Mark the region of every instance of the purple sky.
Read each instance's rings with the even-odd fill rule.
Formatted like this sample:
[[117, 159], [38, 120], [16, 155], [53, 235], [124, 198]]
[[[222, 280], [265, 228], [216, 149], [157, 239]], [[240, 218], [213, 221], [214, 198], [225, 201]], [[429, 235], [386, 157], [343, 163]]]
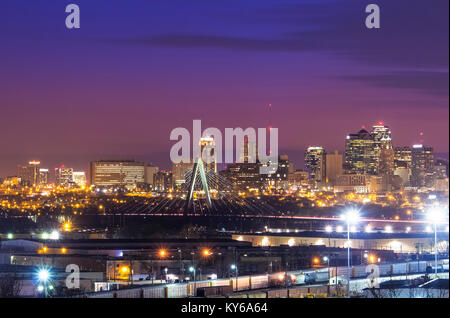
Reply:
[[[419, 141], [419, 132], [423, 131], [425, 144], [434, 146], [438, 153], [448, 153], [449, 135], [448, 76], [449, 0], [433, 0], [433, 5], [424, 0], [333, 1], [329, 0], [276, 0], [242, 1], [172, 0], [44, 1], [3, 0], [0, 15], [0, 176], [16, 174], [16, 165], [37, 158], [50, 169], [59, 164], [86, 170], [88, 161], [104, 158], [137, 158], [169, 168], [170, 131], [178, 126], [192, 129], [192, 119], [201, 119], [204, 127], [279, 127], [281, 152], [287, 152], [300, 169], [305, 146], [322, 144], [328, 151], [343, 150], [346, 135], [382, 120], [392, 128], [394, 145], [411, 145]], [[364, 25], [364, 7], [373, 1], [381, 7], [381, 30], [367, 30]], [[65, 6], [75, 2], [81, 7], [81, 30], [65, 29]]]

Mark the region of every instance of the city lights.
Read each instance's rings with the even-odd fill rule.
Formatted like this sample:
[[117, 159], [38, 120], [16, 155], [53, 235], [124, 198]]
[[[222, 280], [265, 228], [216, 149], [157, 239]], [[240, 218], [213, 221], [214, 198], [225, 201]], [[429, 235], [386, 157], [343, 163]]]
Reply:
[[167, 256], [167, 251], [164, 249], [159, 250], [159, 253], [158, 253], [161, 258], [163, 258]]
[[209, 249], [205, 249], [202, 251], [202, 255], [206, 257], [211, 255], [211, 251]]
[[47, 269], [40, 269], [37, 274], [37, 277], [40, 282], [46, 283], [50, 278], [50, 271]]

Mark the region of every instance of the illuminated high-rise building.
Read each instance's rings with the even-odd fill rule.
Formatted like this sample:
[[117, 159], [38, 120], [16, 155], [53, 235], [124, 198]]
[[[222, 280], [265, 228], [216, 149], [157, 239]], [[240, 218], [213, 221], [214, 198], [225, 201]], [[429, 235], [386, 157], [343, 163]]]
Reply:
[[387, 149], [392, 149], [392, 135], [391, 131], [389, 127], [384, 125], [381, 121], [378, 125], [374, 125], [372, 128], [372, 132], [371, 133], [373, 137], [377, 147]]
[[411, 173], [412, 163], [412, 148], [404, 146], [406, 147], [394, 147], [394, 175], [399, 176], [402, 180], [404, 186], [408, 187], [410, 184]]
[[83, 187], [81, 186], [86, 186], [87, 181], [86, 174], [84, 171], [79, 172], [75, 171], [73, 173], [73, 183], [78, 186]]
[[345, 152], [345, 162], [344, 169], [346, 174], [361, 174], [376, 175], [378, 168], [378, 159], [379, 153], [377, 149], [378, 141], [375, 141], [374, 137], [366, 129], [361, 129], [357, 134], [350, 134], [346, 137]]
[[310, 178], [316, 182], [320, 182], [325, 179], [326, 173], [326, 155], [325, 151], [323, 147], [308, 147], [305, 153], [305, 165], [307, 169], [310, 174]]
[[154, 175], [154, 181], [153, 185], [155, 190], [160, 191], [167, 191], [173, 188], [173, 175], [171, 171], [161, 170]]
[[411, 169], [412, 163], [412, 149], [409, 147], [395, 147], [394, 150], [394, 162], [395, 168], [402, 167], [409, 169]]
[[421, 144], [413, 145], [412, 151], [411, 186], [420, 188], [423, 187], [432, 188], [434, 185], [434, 177], [435, 173], [434, 160], [434, 151], [432, 147], [426, 147]]
[[215, 143], [213, 138], [211, 137], [202, 137], [200, 140], [200, 153], [202, 157], [204, 164], [205, 170], [217, 173], [216, 155], [215, 150]]
[[159, 172], [159, 167], [150, 164], [145, 167], [145, 184], [152, 185], [153, 185], [154, 179], [154, 175]]
[[23, 185], [30, 186], [37, 185], [39, 184], [40, 166], [40, 162], [38, 161], [33, 160], [28, 163], [28, 165], [19, 165], [18, 168], [18, 176], [21, 180], [21, 184]]
[[332, 185], [336, 185], [337, 178], [338, 176], [343, 174], [343, 158], [342, 154], [339, 154], [337, 150], [332, 154], [326, 154], [326, 166], [325, 170], [326, 174], [326, 181]]
[[391, 131], [389, 127], [384, 125], [381, 121], [378, 125], [373, 126], [371, 135], [373, 136], [375, 143], [375, 150], [377, 153], [378, 160], [377, 167], [377, 173], [380, 175], [393, 175], [395, 167], [394, 166], [394, 151], [392, 146]]
[[101, 187], [119, 187], [134, 188], [145, 183], [145, 163], [132, 160], [101, 160], [101, 161], [90, 162], [89, 173], [89, 184]]
[[43, 185], [45, 185], [49, 183], [49, 171], [50, 170], [41, 168], [40, 167], [39, 172], [38, 184]]
[[176, 164], [174, 163], [172, 164], [173, 180], [175, 186], [183, 185], [186, 181], [186, 177], [189, 172], [193, 170], [193, 163], [187, 163], [181, 162]]
[[248, 136], [245, 136], [244, 140], [240, 154], [239, 163], [256, 163], [258, 159], [257, 148], [257, 147], [256, 143], [248, 141]]
[[56, 185], [61, 186], [67, 187], [73, 184], [73, 168], [67, 168], [63, 165], [60, 167], [55, 168], [55, 181]]

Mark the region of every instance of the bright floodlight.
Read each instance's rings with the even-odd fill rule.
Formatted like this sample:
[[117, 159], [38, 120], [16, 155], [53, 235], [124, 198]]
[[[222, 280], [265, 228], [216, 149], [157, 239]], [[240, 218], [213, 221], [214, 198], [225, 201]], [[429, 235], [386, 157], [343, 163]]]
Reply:
[[393, 231], [393, 230], [392, 226], [388, 225], [385, 227], [385, 232], [388, 233], [392, 233]]
[[339, 232], [343, 232], [343, 227], [339, 225], [339, 226], [336, 227], [336, 231]]
[[327, 233], [331, 233], [333, 229], [332, 230], [332, 226], [326, 226], [325, 230]]
[[44, 286], [40, 285], [39, 285], [37, 289], [39, 292], [43, 292], [44, 290]]
[[232, 270], [235, 270], [236, 269], [236, 265], [234, 264], [232, 264], [231, 267]]
[[44, 269], [43, 269], [38, 272], [38, 280], [42, 282], [45, 282], [49, 280], [50, 276], [50, 272], [48, 270]]
[[189, 267], [189, 271], [192, 272], [196, 271], [195, 270], [194, 267], [190, 266], [192, 267]]
[[348, 223], [353, 224], [358, 222], [359, 218], [359, 214], [357, 210], [353, 210], [353, 209], [348, 211], [340, 217]]
[[371, 233], [372, 231], [372, 227], [369, 225], [368, 224], [365, 228], [365, 232], [367, 233]]
[[427, 219], [433, 223], [436, 224], [443, 220], [444, 216], [443, 209], [438, 207], [434, 207], [430, 209], [427, 215]]
[[55, 230], [51, 232], [50, 237], [51, 240], [59, 240], [60, 236], [59, 232]]

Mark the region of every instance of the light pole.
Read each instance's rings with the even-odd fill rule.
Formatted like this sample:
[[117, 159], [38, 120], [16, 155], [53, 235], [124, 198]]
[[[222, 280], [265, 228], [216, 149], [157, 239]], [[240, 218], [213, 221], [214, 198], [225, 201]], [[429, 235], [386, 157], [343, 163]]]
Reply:
[[231, 266], [231, 270], [234, 271], [235, 277], [235, 283], [236, 281], [235, 287], [236, 293], [238, 290], [238, 268], [236, 264], [232, 264]]
[[355, 224], [357, 223], [359, 218], [359, 214], [357, 210], [351, 210], [347, 211], [344, 215], [341, 216], [342, 219], [346, 221], [347, 225], [347, 297], [350, 298], [350, 289], [351, 269], [351, 257], [350, 230], [350, 226], [351, 224]]
[[[331, 234], [333, 230], [332, 226], [328, 225], [329, 226], [326, 226], [325, 230], [328, 234], [328, 256], [326, 256], [328, 265], [328, 285], [330, 282], [330, 258], [331, 240]], [[337, 277], [337, 272], [336, 275]]]
[[189, 272], [193, 273], [194, 279], [194, 297], [196, 294], [196, 270], [194, 266], [190, 266], [192, 267], [189, 267]]
[[428, 213], [428, 220], [432, 222], [434, 226], [434, 242], [435, 262], [435, 278], [437, 278], [438, 272], [438, 260], [437, 239], [437, 224], [441, 222], [444, 214], [442, 208], [437, 207], [433, 207]]

